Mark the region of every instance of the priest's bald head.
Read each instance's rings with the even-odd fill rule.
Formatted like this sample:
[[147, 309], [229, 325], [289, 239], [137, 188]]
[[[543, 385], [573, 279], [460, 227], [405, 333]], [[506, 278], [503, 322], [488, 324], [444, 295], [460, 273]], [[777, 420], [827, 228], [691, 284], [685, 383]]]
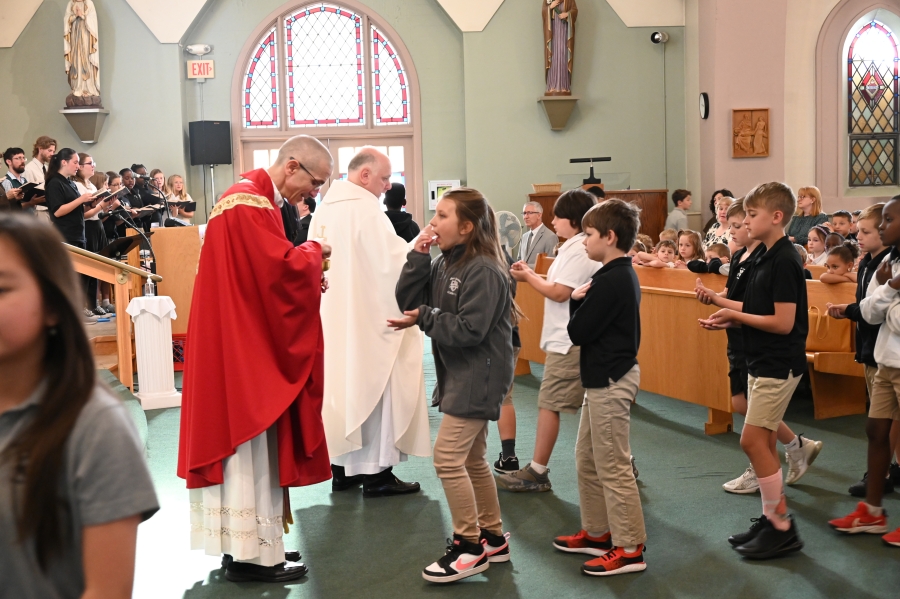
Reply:
[[390, 178], [392, 169], [390, 159], [384, 154], [372, 147], [363, 147], [352, 159], [348, 167], [348, 180], [372, 193], [376, 198], [380, 197], [383, 193], [391, 188]]
[[327, 148], [315, 138], [303, 134], [291, 138], [282, 145], [275, 163], [267, 170], [277, 189], [288, 202], [294, 205], [301, 203], [305, 198], [318, 196], [319, 189], [330, 178], [333, 168], [333, 159]]

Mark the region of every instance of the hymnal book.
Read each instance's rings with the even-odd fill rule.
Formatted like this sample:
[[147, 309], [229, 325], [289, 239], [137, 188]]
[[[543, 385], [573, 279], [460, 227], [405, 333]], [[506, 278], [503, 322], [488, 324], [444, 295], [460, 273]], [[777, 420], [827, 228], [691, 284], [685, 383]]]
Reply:
[[196, 211], [197, 202], [186, 202], [176, 201], [174, 202], [170, 201], [169, 204], [178, 208], [185, 211], [192, 212]]
[[43, 197], [45, 193], [43, 188], [43, 184], [39, 184], [32, 182], [28, 182], [20, 187], [24, 193], [23, 199], [20, 201], [27, 202], [31, 201], [35, 197]]

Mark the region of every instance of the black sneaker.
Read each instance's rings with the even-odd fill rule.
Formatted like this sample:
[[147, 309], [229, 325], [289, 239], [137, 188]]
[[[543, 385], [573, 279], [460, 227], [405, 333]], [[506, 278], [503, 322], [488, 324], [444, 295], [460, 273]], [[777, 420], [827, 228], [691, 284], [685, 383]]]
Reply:
[[501, 453], [498, 460], [494, 464], [494, 468], [495, 472], [502, 474], [516, 471], [520, 469], [519, 462], [517, 456], [512, 456], [504, 458], [502, 453]]
[[889, 478], [893, 484], [900, 484], [900, 463], [892, 462], [889, 469]]
[[[867, 481], [868, 473], [866, 472], [861, 480], [850, 487], [848, 491], [851, 496], [861, 498], [865, 498], [867, 490]], [[891, 475], [885, 479], [884, 488], [884, 494], [891, 493], [895, 491], [893, 476], [895, 464], [891, 464]]]
[[803, 549], [803, 544], [798, 535], [794, 519], [789, 515], [790, 527], [787, 531], [781, 531], [777, 529], [767, 520], [762, 526], [754, 538], [744, 544], [733, 548], [739, 553], [749, 559], [767, 559], [781, 556]]
[[485, 530], [481, 530], [480, 538], [479, 540], [487, 554], [489, 562], [494, 563], [506, 562], [510, 561], [510, 552], [508, 542], [509, 532], [500, 535], [496, 535]]
[[753, 539], [767, 522], [767, 517], [763, 515], [759, 518], [751, 518], [751, 522], [753, 523], [748, 531], [743, 533], [738, 533], [729, 537], [728, 542], [734, 547], [742, 545]]
[[436, 583], [447, 583], [457, 581], [469, 577], [487, 570], [490, 565], [487, 552], [481, 543], [472, 543], [454, 533], [452, 540], [448, 539], [448, 545], [446, 554], [423, 570], [422, 575], [425, 580]]

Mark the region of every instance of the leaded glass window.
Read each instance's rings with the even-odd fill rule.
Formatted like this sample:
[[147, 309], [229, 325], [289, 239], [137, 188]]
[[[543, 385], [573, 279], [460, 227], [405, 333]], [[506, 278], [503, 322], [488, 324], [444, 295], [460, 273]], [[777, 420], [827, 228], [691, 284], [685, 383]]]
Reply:
[[898, 125], [897, 104], [898, 82], [898, 52], [895, 38], [891, 30], [880, 21], [873, 21], [861, 27], [852, 40], [848, 54], [848, 109], [850, 186], [897, 185], [897, 153]]
[[253, 53], [248, 65], [243, 92], [243, 102], [244, 126], [248, 128], [273, 128], [279, 126], [278, 117], [278, 94], [277, 57], [275, 28], [273, 27], [260, 41]]
[[410, 81], [396, 46], [369, 17], [334, 3], [313, 2], [283, 13], [256, 44], [247, 70], [241, 101], [244, 128], [276, 128], [285, 131], [294, 128], [366, 128], [411, 125]]

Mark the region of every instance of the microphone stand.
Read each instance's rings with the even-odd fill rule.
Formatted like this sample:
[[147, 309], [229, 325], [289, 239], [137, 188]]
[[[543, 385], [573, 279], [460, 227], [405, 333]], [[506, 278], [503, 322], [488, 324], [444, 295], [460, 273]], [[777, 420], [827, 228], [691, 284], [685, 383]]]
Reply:
[[120, 216], [127, 227], [132, 229], [138, 233], [145, 242], [146, 242], [155, 266], [156, 262], [155, 254], [153, 251], [152, 245], [149, 239], [144, 232], [142, 228], [137, 225], [126, 209], [121, 206], [110, 212], [111, 215]]
[[163, 200], [167, 216], [166, 220], [162, 223], [164, 227], [174, 227], [185, 226], [184, 224], [171, 217], [171, 211], [166, 197], [162, 190], [154, 184], [152, 180], [146, 179], [147, 183], [154, 189], [158, 191]]

